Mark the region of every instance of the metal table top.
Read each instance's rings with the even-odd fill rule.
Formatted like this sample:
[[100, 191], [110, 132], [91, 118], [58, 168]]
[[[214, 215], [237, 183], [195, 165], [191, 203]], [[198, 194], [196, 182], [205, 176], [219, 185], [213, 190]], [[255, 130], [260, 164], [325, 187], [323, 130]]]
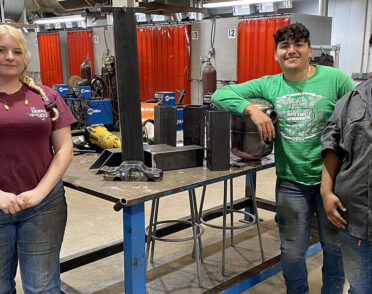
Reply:
[[156, 197], [166, 196], [190, 189], [235, 177], [244, 175], [249, 171], [257, 171], [275, 166], [274, 165], [274, 160], [272, 155], [261, 160], [248, 162], [246, 166], [240, 167], [233, 167], [226, 171], [209, 171], [206, 166], [176, 170], [169, 171], [165, 171], [162, 180], [158, 182], [135, 182], [105, 181], [102, 175], [95, 175], [90, 173], [88, 169], [97, 157], [94, 153], [82, 155], [74, 156], [73, 160], [63, 179], [66, 186], [115, 203], [122, 199], [125, 199], [126, 205], [129, 206], [150, 200]]

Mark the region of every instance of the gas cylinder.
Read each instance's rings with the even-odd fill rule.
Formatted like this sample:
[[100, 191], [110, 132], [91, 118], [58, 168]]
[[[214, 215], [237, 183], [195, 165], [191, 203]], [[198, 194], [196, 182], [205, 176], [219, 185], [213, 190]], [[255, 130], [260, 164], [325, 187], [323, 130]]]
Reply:
[[216, 90], [216, 85], [217, 81], [216, 76], [216, 70], [211, 63], [210, 59], [208, 59], [202, 73], [202, 77], [203, 89], [202, 95], [204, 96], [207, 94], [213, 94]]
[[80, 67], [80, 75], [82, 79], [85, 79], [90, 80], [91, 78], [91, 68], [89, 64], [89, 59], [86, 57], [84, 57], [84, 60]]

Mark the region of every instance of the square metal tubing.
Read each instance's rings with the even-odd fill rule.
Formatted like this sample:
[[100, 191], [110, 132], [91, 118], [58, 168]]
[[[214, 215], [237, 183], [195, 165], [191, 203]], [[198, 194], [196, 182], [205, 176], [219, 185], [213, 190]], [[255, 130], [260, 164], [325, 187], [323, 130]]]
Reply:
[[230, 114], [228, 111], [220, 110], [212, 110], [207, 112], [207, 168], [212, 171], [219, 171], [228, 170], [230, 167]]
[[145, 156], [145, 164], [150, 167], [162, 169], [163, 171], [170, 170], [187, 168], [201, 166], [203, 165], [203, 147], [195, 145], [181, 146], [176, 147], [163, 144], [157, 145], [149, 145], [144, 148]]
[[188, 105], [184, 107], [183, 114], [184, 121], [183, 124], [183, 129], [184, 145], [194, 145], [205, 146], [205, 118], [206, 106], [202, 105]]
[[159, 105], [154, 107], [154, 140], [155, 144], [166, 144], [172, 146], [176, 146], [176, 139], [177, 129], [176, 131], [177, 123], [177, 109], [175, 106]]

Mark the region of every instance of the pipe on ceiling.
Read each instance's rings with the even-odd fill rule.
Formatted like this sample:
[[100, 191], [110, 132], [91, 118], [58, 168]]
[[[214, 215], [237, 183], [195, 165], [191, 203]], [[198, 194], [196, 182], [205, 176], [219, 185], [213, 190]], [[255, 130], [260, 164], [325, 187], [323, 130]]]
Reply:
[[322, 16], [328, 16], [328, 0], [319, 0], [319, 15]]

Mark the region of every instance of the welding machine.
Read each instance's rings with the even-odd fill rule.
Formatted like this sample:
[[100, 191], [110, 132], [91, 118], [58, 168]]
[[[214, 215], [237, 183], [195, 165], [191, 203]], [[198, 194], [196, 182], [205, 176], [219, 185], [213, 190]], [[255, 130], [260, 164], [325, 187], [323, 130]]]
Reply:
[[71, 92], [70, 89], [70, 88], [68, 84], [55, 84], [51, 87], [55, 90], [56, 90], [59, 95], [63, 98], [65, 97], [65, 95]]
[[91, 91], [91, 87], [89, 86], [80, 86], [78, 90], [78, 97], [81, 98], [86, 99], [90, 99], [92, 98]]
[[154, 92], [153, 99], [145, 102], [141, 104], [141, 109], [142, 119], [154, 119], [154, 106], [159, 105], [177, 106], [177, 125], [176, 130], [182, 130], [183, 118], [183, 108], [181, 104], [184, 96], [185, 95], [185, 91], [176, 90], [180, 95], [178, 102], [176, 104], [176, 93], [168, 91], [162, 91]]
[[175, 92], [161, 91], [157, 92], [154, 92], [153, 99], [154, 101], [159, 102], [163, 105], [176, 106]]
[[86, 100], [87, 104], [87, 105], [84, 109], [84, 117], [85, 125], [88, 126], [96, 124], [112, 125], [113, 123], [113, 117], [111, 101], [110, 99], [101, 99], [97, 100], [93, 99], [88, 99], [90, 100]]

